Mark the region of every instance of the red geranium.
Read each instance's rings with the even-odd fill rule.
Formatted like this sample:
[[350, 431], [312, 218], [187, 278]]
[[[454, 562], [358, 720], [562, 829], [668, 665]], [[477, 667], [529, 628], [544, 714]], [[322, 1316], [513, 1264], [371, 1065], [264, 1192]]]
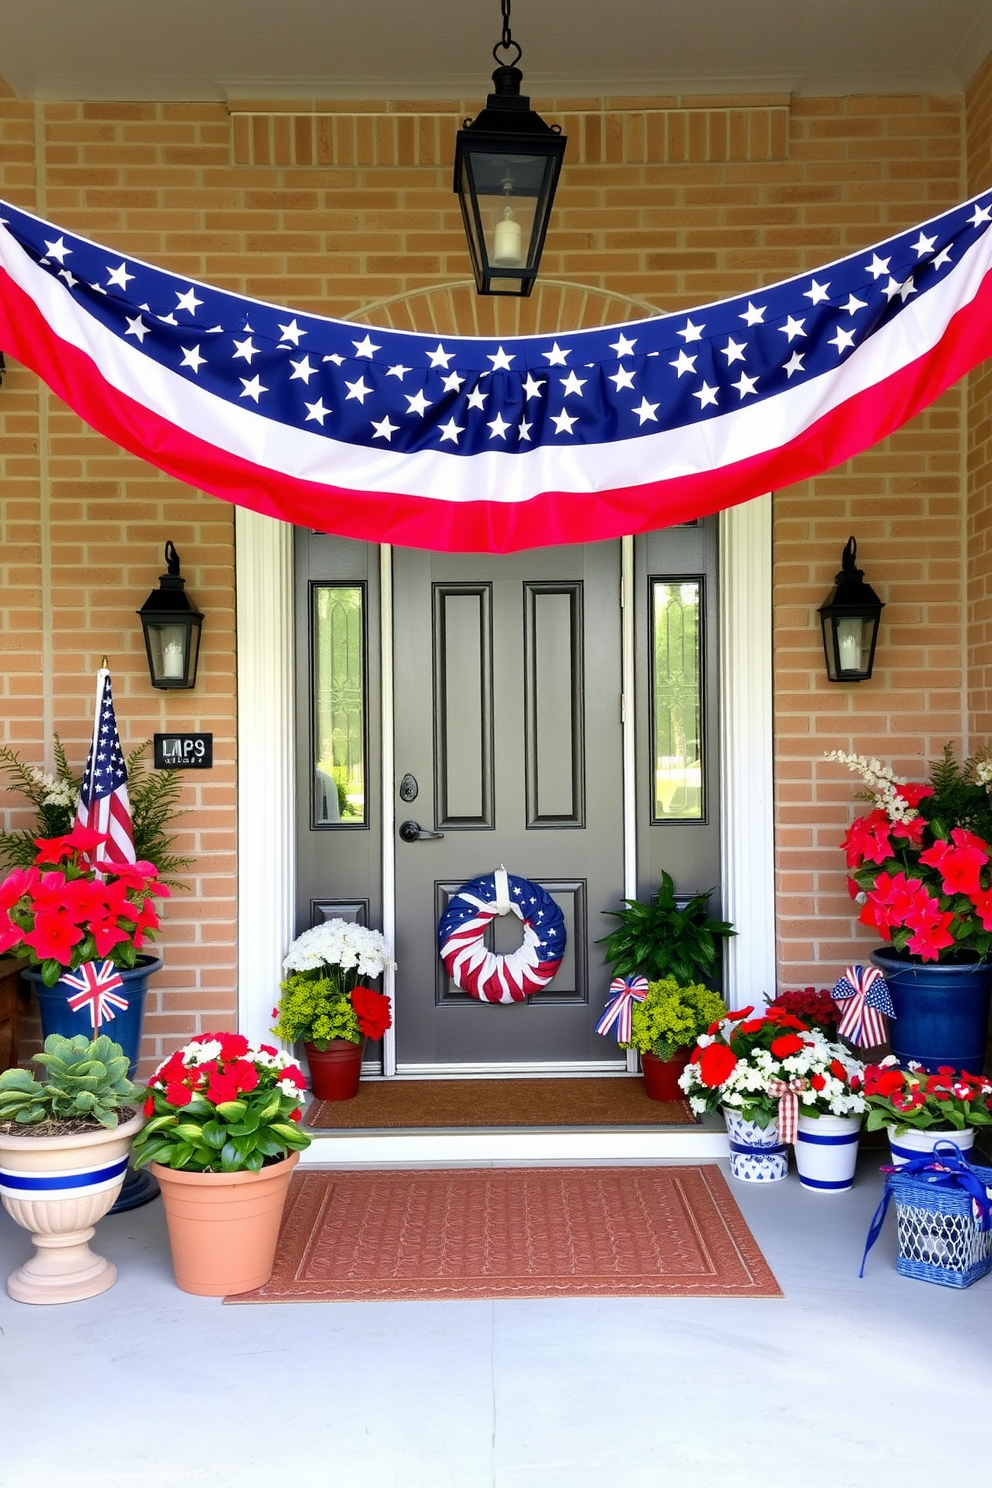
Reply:
[[699, 1057], [700, 1077], [704, 1085], [716, 1089], [724, 1083], [738, 1063], [737, 1057], [727, 1045], [720, 1043], [711, 1043], [702, 1048]]
[[380, 1039], [392, 1023], [390, 998], [385, 995], [363, 986], [355, 986], [350, 995], [351, 1003], [357, 1017], [362, 1035], [375, 1041]]
[[801, 1051], [805, 1046], [805, 1041], [795, 1033], [790, 1032], [780, 1036], [773, 1041], [770, 1046], [772, 1054], [779, 1059], [784, 1059]]

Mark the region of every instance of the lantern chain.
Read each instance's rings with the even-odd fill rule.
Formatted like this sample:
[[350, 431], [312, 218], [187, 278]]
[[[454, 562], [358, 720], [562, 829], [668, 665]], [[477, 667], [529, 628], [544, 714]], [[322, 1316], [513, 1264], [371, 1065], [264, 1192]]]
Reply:
[[[501, 40], [493, 46], [493, 56], [498, 65], [506, 65], [515, 66], [520, 60], [522, 56], [522, 47], [512, 38], [510, 24], [511, 0], [501, 0], [502, 30]], [[501, 59], [498, 53], [507, 51], [512, 49], [517, 55], [508, 62]]]

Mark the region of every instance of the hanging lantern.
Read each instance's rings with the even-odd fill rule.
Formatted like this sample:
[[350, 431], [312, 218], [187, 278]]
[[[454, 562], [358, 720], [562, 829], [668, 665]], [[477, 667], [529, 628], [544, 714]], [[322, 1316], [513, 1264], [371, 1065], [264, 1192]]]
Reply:
[[831, 682], [859, 682], [871, 677], [881, 611], [885, 607], [871, 586], [864, 581], [863, 571], [856, 566], [857, 546], [853, 535], [843, 550], [841, 571], [835, 576], [835, 586], [819, 610], [828, 677]]
[[[566, 143], [559, 126], [548, 125], [530, 107], [530, 99], [519, 92], [523, 76], [517, 64], [523, 52], [510, 33], [510, 0], [502, 0], [503, 32], [492, 53], [497, 66], [493, 74], [494, 92], [488, 96], [486, 108], [472, 121], [467, 120], [456, 136], [453, 189], [459, 198], [478, 294], [528, 297], [536, 279]], [[500, 54], [513, 54], [510, 61], [500, 62]]]
[[195, 686], [201, 629], [204, 617], [185, 592], [185, 582], [180, 573], [180, 558], [173, 544], [170, 540], [165, 546], [167, 573], [160, 576], [158, 589], [153, 591], [137, 613], [141, 617], [152, 686], [162, 689], [191, 689]]

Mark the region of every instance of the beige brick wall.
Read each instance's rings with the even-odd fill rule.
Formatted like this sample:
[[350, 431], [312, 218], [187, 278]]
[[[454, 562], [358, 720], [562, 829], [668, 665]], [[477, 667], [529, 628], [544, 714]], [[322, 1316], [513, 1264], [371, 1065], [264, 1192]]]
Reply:
[[[149, 470], [88, 431], [23, 369], [13, 368], [2, 393], [1, 615], [5, 630], [0, 736], [40, 759], [55, 727], [81, 761], [91, 705], [92, 675], [104, 651], [111, 655], [125, 744], [166, 726], [212, 729], [218, 762], [212, 774], [187, 780], [183, 846], [196, 854], [192, 893], [171, 902], [146, 1051], [149, 1058], [193, 1029], [230, 1021], [235, 1000], [235, 838], [233, 524], [230, 508]], [[481, 100], [444, 105], [206, 104], [26, 104], [1, 99], [0, 185], [15, 201], [128, 253], [244, 293], [342, 317], [375, 300], [467, 277], [468, 264], [450, 173], [449, 130]], [[968, 601], [975, 663], [986, 664], [976, 627], [985, 593], [976, 567], [964, 592], [965, 530], [962, 504], [964, 392], [958, 388], [897, 436], [840, 470], [774, 497], [778, 916], [782, 980], [789, 985], [826, 979], [857, 943], [836, 843], [851, 812], [851, 782], [819, 757], [834, 746], [882, 754], [908, 771], [966, 728], [962, 628]], [[965, 111], [960, 96], [907, 98], [535, 100], [537, 107], [566, 124], [571, 142], [544, 261], [544, 274], [674, 309], [737, 293], [823, 263], [953, 204], [965, 191]], [[164, 539], [176, 541], [192, 593], [207, 615], [200, 681], [192, 694], [155, 694], [148, 683], [134, 611], [156, 581]], [[871, 581], [887, 601], [875, 679], [854, 689], [826, 684], [815, 615], [852, 531]], [[985, 462], [983, 440], [973, 440], [972, 465]], [[974, 124], [988, 156], [988, 126]]]

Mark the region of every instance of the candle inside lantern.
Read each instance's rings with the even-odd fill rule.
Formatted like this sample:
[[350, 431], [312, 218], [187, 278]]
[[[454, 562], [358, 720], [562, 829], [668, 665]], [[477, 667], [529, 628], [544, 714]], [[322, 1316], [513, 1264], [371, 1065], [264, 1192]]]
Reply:
[[503, 210], [502, 219], [497, 223], [495, 231], [493, 264], [503, 267], [522, 267], [522, 234], [520, 224], [516, 221], [511, 206], [507, 203]]

